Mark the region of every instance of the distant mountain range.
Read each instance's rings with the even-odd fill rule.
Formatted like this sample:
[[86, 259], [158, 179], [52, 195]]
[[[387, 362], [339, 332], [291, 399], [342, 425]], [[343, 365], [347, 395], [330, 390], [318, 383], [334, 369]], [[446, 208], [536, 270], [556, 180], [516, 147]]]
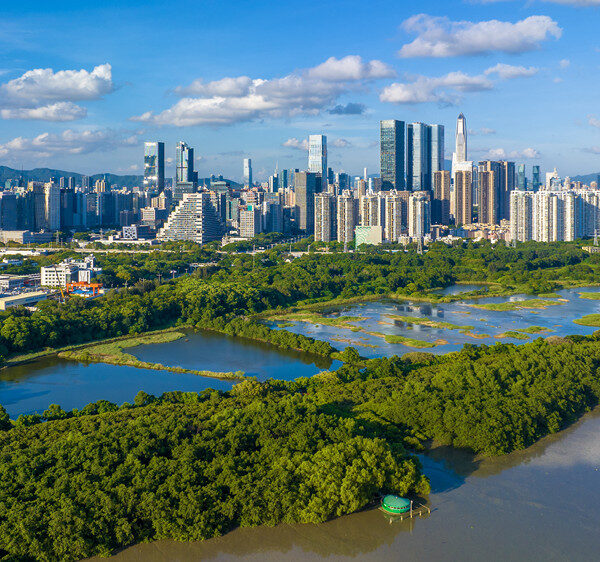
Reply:
[[600, 176], [600, 172], [595, 172], [597, 173], [593, 173], [584, 175], [575, 176], [570, 179], [573, 181], [580, 181], [585, 184], [589, 184], [593, 181], [597, 181], [599, 176]]
[[[60, 177], [73, 177], [76, 184], [81, 184], [81, 178], [85, 175], [79, 173], [47, 168], [37, 168], [30, 170], [19, 170], [4, 166], [0, 166], [0, 186], [3, 186], [7, 179], [17, 180], [22, 176], [26, 181], [31, 181], [48, 182], [53, 177], [57, 182]], [[98, 179], [106, 177], [107, 181], [112, 185], [129, 188], [142, 185], [143, 176], [139, 175], [120, 175], [109, 173], [104, 174], [96, 174], [89, 176], [91, 185]], [[237, 182], [223, 178], [233, 187], [240, 187]], [[199, 182], [207, 181], [211, 178], [199, 178]]]

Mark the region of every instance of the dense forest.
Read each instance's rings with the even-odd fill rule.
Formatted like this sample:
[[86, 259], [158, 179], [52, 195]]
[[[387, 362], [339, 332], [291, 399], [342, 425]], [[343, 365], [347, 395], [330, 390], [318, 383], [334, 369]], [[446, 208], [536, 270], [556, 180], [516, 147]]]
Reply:
[[462, 351], [439, 356], [421, 352], [365, 361], [351, 347], [345, 351], [344, 365], [335, 371], [293, 381], [244, 381], [226, 393], [208, 390], [201, 393], [168, 392], [157, 398], [140, 391], [133, 404], [118, 405], [103, 401], [67, 413], [55, 404], [40, 416], [21, 417], [15, 424], [0, 410], [0, 547], [10, 559], [71, 560], [106, 553], [135, 542], [160, 539], [193, 540], [215, 537], [235, 527], [284, 522], [319, 522], [361, 509], [382, 492], [425, 495], [430, 488], [417, 460], [406, 451], [421, 449], [430, 440], [491, 456], [526, 447], [545, 435], [559, 431], [599, 403], [600, 332], [590, 336], [540, 339], [525, 345], [465, 346]]
[[[436, 243], [424, 254], [375, 247], [364, 253], [348, 254], [311, 252], [291, 261], [285, 244], [255, 256], [237, 253], [219, 252], [215, 249], [173, 245], [172, 251], [155, 254], [109, 254], [101, 257], [106, 276], [131, 281], [132, 285], [108, 292], [106, 296], [91, 301], [73, 297], [63, 304], [53, 301], [42, 302], [34, 313], [22, 308], [0, 313], [0, 357], [128, 334], [136, 334], [178, 323], [200, 325], [221, 318], [228, 322], [235, 318], [251, 315], [269, 309], [336, 298], [351, 298], [369, 295], [395, 294], [401, 296], [440, 298], [428, 293], [431, 288], [448, 286], [457, 281], [481, 281], [494, 283], [502, 291], [523, 291], [533, 294], [549, 292], [566, 282], [587, 283], [600, 281], [600, 256], [586, 253], [574, 243], [539, 244], [532, 243], [513, 248], [486, 243], [470, 244], [463, 247], [451, 247]], [[212, 265], [197, 268], [195, 273], [161, 283], [140, 275], [157, 276], [166, 266], [185, 271], [192, 258]], [[305, 240], [296, 246], [308, 248]]]

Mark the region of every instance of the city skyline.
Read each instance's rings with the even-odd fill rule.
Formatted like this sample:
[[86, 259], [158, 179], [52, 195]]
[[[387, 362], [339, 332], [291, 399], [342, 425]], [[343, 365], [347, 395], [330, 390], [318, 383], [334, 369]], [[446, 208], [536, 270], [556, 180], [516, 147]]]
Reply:
[[[214, 173], [242, 181], [241, 159], [252, 158], [255, 179], [263, 181], [276, 168], [303, 168], [309, 134], [329, 136], [328, 166], [357, 176], [363, 167], [379, 173], [379, 121], [393, 119], [407, 122], [439, 123], [446, 127], [445, 145], [453, 146], [453, 124], [460, 111], [468, 115], [470, 159], [508, 159], [547, 171], [557, 166], [563, 175], [589, 174], [600, 169], [600, 118], [595, 111], [596, 68], [600, 59], [593, 21], [598, 8], [564, 0], [557, 2], [460, 2], [450, 5], [431, 0], [417, 9], [379, 1], [376, 11], [357, 2], [331, 3], [325, 8], [311, 1], [298, 8], [306, 17], [320, 8], [336, 16], [329, 34], [313, 44], [295, 40], [308, 30], [309, 18], [293, 17], [288, 7], [238, 4], [233, 17], [215, 5], [200, 6], [182, 1], [181, 17], [156, 2], [123, 2], [118, 8], [86, 6], [86, 2], [61, 2], [59, 7], [34, 1], [28, 6], [3, 6], [0, 37], [0, 164], [16, 167], [48, 166], [90, 174], [104, 172], [143, 174], [137, 152], [145, 139], [160, 139], [166, 143], [166, 176], [174, 176], [174, 146], [182, 139], [196, 150], [194, 168], [202, 177]], [[151, 20], [176, 22], [181, 32], [174, 41], [167, 32], [158, 42], [142, 32]], [[286, 37], [275, 41], [254, 41], [247, 31], [254, 25], [258, 35], [286, 21]], [[87, 40], [99, 24], [108, 32], [103, 41]], [[70, 41], [58, 40], [67, 30]], [[175, 52], [180, 65], [171, 64]], [[361, 39], [347, 43], [350, 36]]]

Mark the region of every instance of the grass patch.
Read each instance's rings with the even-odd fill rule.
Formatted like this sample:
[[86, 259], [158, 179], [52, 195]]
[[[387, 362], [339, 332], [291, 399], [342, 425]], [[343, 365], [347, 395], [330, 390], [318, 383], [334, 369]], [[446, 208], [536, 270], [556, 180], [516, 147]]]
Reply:
[[519, 331], [510, 330], [503, 333], [499, 334], [494, 337], [499, 338], [512, 338], [522, 340], [528, 340], [530, 336]]
[[573, 320], [575, 324], [593, 327], [600, 327], [600, 314], [591, 314], [583, 316], [582, 318]]
[[466, 329], [460, 331], [461, 334], [477, 339], [483, 339], [491, 337], [487, 334], [481, 333], [476, 333]]
[[476, 308], [494, 311], [510, 311], [524, 309], [544, 309], [550, 306], [560, 305], [565, 304], [566, 301], [559, 301], [543, 299], [526, 299], [528, 300], [514, 301], [510, 301], [502, 303], [496, 303], [478, 304], [468, 305]]
[[172, 342], [183, 337], [185, 333], [174, 331], [168, 331], [152, 334], [134, 336], [124, 339], [97, 344], [93, 344], [74, 350], [58, 352], [58, 357], [65, 359], [86, 362], [102, 363], [154, 370], [160, 370], [178, 373], [192, 374], [202, 376], [229, 379], [239, 379], [244, 377], [244, 373], [240, 371], [232, 372], [218, 372], [187, 369], [142, 361], [131, 354], [124, 352], [124, 349], [142, 345]]
[[300, 310], [287, 313], [275, 313], [269, 316], [269, 319], [286, 323], [293, 321], [309, 323], [317, 325], [329, 326], [351, 330], [357, 332], [361, 329], [352, 323], [368, 320], [366, 317], [356, 316], [326, 317], [319, 313], [306, 310]]
[[436, 347], [436, 343], [426, 341], [407, 337], [398, 335], [384, 335], [384, 338], [387, 343], [394, 344], [402, 344], [410, 347], [419, 348], [431, 348]]
[[521, 332], [529, 334], [535, 334], [548, 333], [553, 331], [552, 329], [544, 327], [538, 326], [530, 326], [530, 327], [523, 329], [518, 330], [518, 332]]
[[450, 322], [439, 321], [425, 318], [386, 314], [385, 316], [393, 320], [400, 321], [410, 324], [421, 325], [433, 328], [455, 330], [469, 330], [474, 329], [474, 326], [462, 326], [450, 323]]
[[579, 295], [580, 298], [592, 300], [600, 300], [600, 292], [580, 292]]

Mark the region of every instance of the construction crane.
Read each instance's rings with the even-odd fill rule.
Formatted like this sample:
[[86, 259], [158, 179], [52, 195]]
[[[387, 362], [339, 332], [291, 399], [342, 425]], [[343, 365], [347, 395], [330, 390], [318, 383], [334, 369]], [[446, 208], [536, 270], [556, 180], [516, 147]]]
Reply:
[[61, 296], [61, 300], [58, 302], [64, 303], [66, 300], [65, 294], [63, 291], [61, 284], [60, 279], [56, 265], [57, 264], [52, 264], [55, 272], [56, 274], [57, 283], [60, 291]]

